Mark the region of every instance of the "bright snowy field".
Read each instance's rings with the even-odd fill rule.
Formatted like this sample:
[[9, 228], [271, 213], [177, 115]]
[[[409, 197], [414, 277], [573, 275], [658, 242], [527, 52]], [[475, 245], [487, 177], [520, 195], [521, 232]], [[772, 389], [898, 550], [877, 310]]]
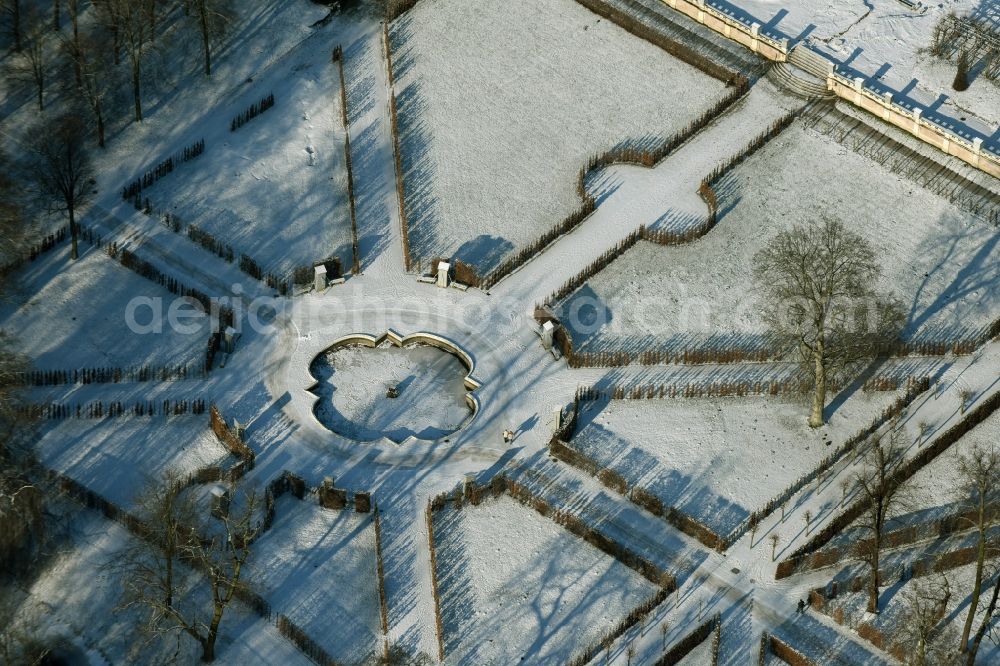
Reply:
[[578, 173], [590, 156], [624, 143], [669, 137], [688, 124], [725, 93], [723, 84], [596, 15], [571, 0], [515, 1], [423, 0], [391, 27], [411, 249], [424, 263], [436, 256], [456, 256], [486, 272], [514, 250], [524, 247], [581, 205], [576, 189]]
[[43, 465], [63, 473], [120, 506], [129, 507], [146, 486], [161, 481], [168, 471], [184, 476], [201, 468], [212, 466], [228, 467], [235, 462], [208, 427], [208, 415], [132, 417], [108, 419], [68, 419], [60, 422], [46, 423], [35, 445], [35, 451]]
[[[736, 0], [732, 2], [714, 2], [710, 4], [726, 7], [739, 17], [750, 17], [766, 26], [767, 31], [783, 33], [793, 39], [802, 38], [846, 68], [866, 77], [876, 77], [892, 90], [904, 92], [914, 103], [937, 111], [992, 138], [993, 145], [1000, 145], [1000, 139], [993, 134], [1000, 123], [1000, 84], [982, 78], [976, 79], [967, 91], [959, 92], [952, 89], [956, 65], [934, 57], [925, 51], [930, 45], [934, 28], [942, 17], [950, 13], [992, 20], [995, 26], [1000, 19], [1000, 10], [994, 0], [920, 0], [921, 11], [914, 11], [896, 0], [873, 2], [866, 0], [851, 0], [833, 3], [816, 0]], [[654, 4], [660, 0], [640, 0], [647, 4]]]
[[634, 608], [653, 595], [657, 589], [642, 576], [509, 497], [503, 496], [456, 511], [450, 506], [434, 514], [437, 574], [447, 664], [513, 664], [525, 659], [538, 664], [565, 664], [594, 640], [605, 634]]
[[[987, 450], [1000, 444], [1000, 412], [993, 414], [915, 474], [907, 485], [903, 499], [891, 517], [888, 529], [895, 530], [910, 525], [931, 521], [943, 515], [949, 515], [965, 510], [970, 507], [958, 463], [959, 457], [968, 457], [976, 447]], [[859, 520], [831, 540], [830, 545], [842, 545], [856, 538], [867, 538], [867, 534], [860, 525]], [[913, 440], [906, 452], [908, 456], [919, 453], [921, 447], [916, 444], [915, 424], [910, 423], [908, 441]], [[925, 438], [925, 442], [933, 439], [936, 433], [930, 432]]]
[[299, 500], [288, 493], [277, 500], [274, 525], [255, 543], [246, 581], [272, 605], [273, 610], [287, 616], [341, 663], [360, 663], [381, 652], [381, 636], [374, 528], [372, 514], [357, 514], [350, 510], [328, 510], [320, 507], [312, 495]]
[[[120, 553], [134, 539], [124, 528], [107, 520], [94, 511], [83, 509], [72, 503], [55, 501], [48, 505], [63, 532], [58, 552], [49, 559], [22, 599], [18, 621], [25, 622], [50, 645], [56, 646], [61, 642], [70, 646], [64, 650], [79, 659], [70, 663], [105, 664], [134, 663], [197, 663], [199, 652], [195, 641], [178, 641], [173, 637], [150, 638], [137, 631], [142, 619], [137, 610], [118, 608], [122, 601]], [[272, 624], [249, 611], [238, 602], [230, 606], [222, 623], [217, 646], [217, 663], [258, 666], [309, 664], [308, 659], [280, 636]], [[194, 594], [202, 608], [208, 607], [209, 599], [199, 591]], [[188, 574], [184, 583], [191, 586], [197, 581]], [[192, 601], [190, 592], [183, 595], [184, 603]]]
[[581, 411], [581, 426], [570, 445], [622, 475], [630, 483], [647, 489], [664, 502], [708, 525], [717, 532], [725, 536], [746, 517], [818, 465], [831, 451], [873, 421], [898, 395], [892, 392], [862, 393], [851, 393], [828, 417], [828, 424], [819, 430], [807, 427], [807, 400], [780, 396], [707, 399], [622, 400], [587, 403]]
[[[17, 293], [9, 302], [0, 302], [0, 328], [14, 337], [35, 368], [68, 370], [99, 367], [174, 366], [188, 365], [191, 373], [197, 373], [204, 361], [204, 346], [208, 338], [210, 326], [208, 317], [194, 306], [180, 304], [179, 299], [164, 288], [119, 265], [100, 250], [92, 248], [81, 240], [79, 245], [81, 256], [77, 262], [69, 261], [70, 246], [68, 241], [20, 269], [16, 275]], [[142, 334], [143, 328], [131, 329], [128, 322], [128, 303], [137, 298], [133, 321], [143, 326], [154, 323], [150, 302], [163, 314], [161, 331]], [[175, 301], [183, 316], [184, 331], [168, 325], [167, 312]]]
[[874, 247], [885, 275], [880, 286], [897, 294], [908, 317], [903, 337], [931, 340], [972, 338], [1000, 315], [1000, 231], [941, 198], [796, 122], [725, 177], [719, 187], [722, 213], [718, 225], [703, 238], [677, 248], [639, 242], [564, 301], [560, 307], [566, 320], [584, 349], [619, 348], [639, 337], [653, 346], [681, 350], [684, 345], [724, 342], [748, 346], [764, 344], [767, 326], [753, 277], [754, 255], [781, 230], [826, 216], [841, 220], [848, 229], [865, 237]]
[[[340, 257], [343, 269], [351, 268], [351, 235], [338, 68], [330, 60], [330, 44], [313, 38], [298, 45], [248, 83], [233, 90], [224, 102], [206, 112], [200, 120], [207, 151], [142, 192], [149, 196], [157, 213], [168, 211], [232, 246], [236, 254], [245, 253], [268, 271], [284, 277], [294, 269], [333, 256]], [[229, 120], [270, 93], [275, 95], [275, 106], [232, 133]]]

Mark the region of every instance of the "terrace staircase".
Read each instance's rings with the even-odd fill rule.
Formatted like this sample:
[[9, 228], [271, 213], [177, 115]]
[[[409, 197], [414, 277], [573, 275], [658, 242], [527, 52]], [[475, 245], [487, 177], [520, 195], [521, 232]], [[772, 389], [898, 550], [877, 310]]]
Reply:
[[827, 89], [826, 82], [830, 64], [825, 58], [802, 44], [798, 44], [790, 51], [787, 62], [780, 62], [771, 67], [768, 74], [768, 78], [777, 85], [797, 96], [809, 99], [820, 99], [831, 98], [836, 95]]
[[824, 81], [801, 69], [786, 62], [779, 62], [770, 68], [767, 75], [769, 80], [783, 89], [796, 96], [806, 99], [829, 99], [835, 97], [834, 93], [828, 89]]

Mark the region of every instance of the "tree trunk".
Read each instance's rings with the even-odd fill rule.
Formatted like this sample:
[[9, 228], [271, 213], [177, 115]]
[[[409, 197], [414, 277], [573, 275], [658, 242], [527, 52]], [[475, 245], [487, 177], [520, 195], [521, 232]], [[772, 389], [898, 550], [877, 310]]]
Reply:
[[68, 202], [68, 211], [70, 224], [71, 246], [71, 259], [74, 260], [78, 259], [78, 231], [75, 216], [74, 206], [72, 200]]
[[217, 601], [215, 604], [212, 619], [208, 629], [208, 633], [202, 646], [203, 650], [202, 657], [202, 662], [210, 662], [214, 661], [215, 655], [214, 649], [218, 633], [218, 629], [222, 618], [224, 607], [223, 603]]
[[871, 572], [869, 583], [869, 591], [867, 608], [867, 612], [872, 613], [878, 613], [879, 588], [880, 580], [879, 569], [881, 529], [877, 529], [873, 540], [872, 551], [870, 556]]
[[136, 122], [142, 122], [141, 92], [140, 82], [141, 74], [140, 66], [137, 60], [134, 60], [132, 67], [132, 77], [134, 104], [134, 112]]
[[105, 146], [105, 126], [103, 117], [103, 113], [99, 99], [95, 105], [95, 111], [96, 117], [99, 147], [104, 148]]
[[978, 608], [983, 576], [983, 570], [986, 552], [985, 515], [985, 495], [980, 493], [978, 511], [978, 536], [976, 569], [974, 586], [971, 592], [970, 603], [960, 642], [960, 652], [965, 653], [968, 648], [968, 643], [974, 618]]
[[113, 60], [115, 65], [120, 65], [120, 54], [121, 50], [120, 39], [120, 31], [116, 21], [112, 28], [112, 38]]
[[36, 82], [37, 84], [37, 99], [39, 111], [44, 111], [44, 102], [43, 98], [44, 86], [44, 78], [38, 78]]
[[15, 51], [19, 52], [22, 50], [22, 46], [20, 24], [20, 0], [13, 0], [11, 10], [12, 31], [14, 40], [14, 47]]
[[999, 577], [994, 586], [990, 603], [988, 607], [987, 612], [976, 633], [972, 645], [967, 654], [967, 658], [966, 662], [967, 666], [974, 666], [979, 646], [991, 623], [992, 616], [996, 609], [997, 603], [1000, 596], [1000, 579]]
[[76, 0], [71, 0], [69, 7], [71, 16], [73, 37], [74, 57], [74, 72], [77, 85], [80, 85], [82, 81], [82, 71], [79, 59], [80, 49], [78, 23], [78, 4]]
[[201, 29], [203, 44], [205, 72], [206, 76], [211, 76], [211, 64], [210, 33], [207, 13], [206, 0], [199, 0], [199, 20]]
[[59, 0], [54, 0], [53, 5], [53, 31], [59, 31], [60, 27], [60, 4]]
[[816, 428], [823, 426], [824, 422], [824, 413], [826, 390], [826, 377], [824, 341], [821, 334], [817, 339], [813, 354], [815, 369], [815, 384], [812, 410], [809, 419], [809, 427]]

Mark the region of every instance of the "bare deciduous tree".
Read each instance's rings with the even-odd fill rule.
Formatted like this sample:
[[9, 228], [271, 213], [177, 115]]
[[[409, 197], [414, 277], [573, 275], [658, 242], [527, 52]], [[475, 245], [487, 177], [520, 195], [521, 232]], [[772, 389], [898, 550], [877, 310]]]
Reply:
[[861, 527], [869, 533], [869, 543], [865, 549], [864, 556], [870, 568], [867, 611], [871, 613], [878, 613], [880, 579], [879, 570], [882, 541], [888, 519], [906, 505], [905, 497], [906, 483], [895, 478], [894, 473], [902, 459], [903, 451], [901, 431], [893, 429], [886, 441], [879, 439], [874, 440], [865, 455], [862, 469], [857, 473], [856, 484], [858, 491], [866, 505], [866, 509], [860, 520]]
[[[131, 553], [125, 565], [130, 573], [126, 577], [126, 604], [142, 607], [149, 611], [147, 629], [156, 634], [181, 632], [195, 640], [200, 646], [204, 662], [213, 662], [220, 626], [226, 610], [239, 593], [247, 589], [242, 577], [251, 551], [250, 546], [259, 529], [259, 503], [257, 494], [253, 491], [242, 493], [239, 512], [221, 511], [213, 521], [195, 519], [194, 525], [185, 525], [185, 519], [177, 513], [185, 502], [168, 488], [152, 492], [153, 509], [149, 516], [170, 515], [177, 519], [171, 531], [176, 552], [173, 559], [166, 558], [165, 543], [154, 538], [143, 541], [139, 551]], [[209, 593], [209, 604], [199, 603], [196, 592], [182, 598], [175, 582], [177, 569], [167, 570], [167, 561], [190, 565], [198, 574], [198, 586]], [[151, 525], [154, 535], [158, 529]], [[141, 549], [149, 551], [144, 556]]]
[[72, 62], [77, 75], [75, 90], [81, 100], [91, 112], [95, 124], [99, 146], [103, 148], [105, 144], [105, 100], [110, 93], [113, 82], [112, 57], [99, 35], [92, 32], [88, 32], [74, 40], [64, 41], [64, 53]]
[[875, 355], [887, 341], [895, 339], [903, 321], [902, 309], [892, 297], [874, 291], [882, 274], [874, 250], [864, 238], [846, 229], [840, 221], [826, 220], [806, 226], [796, 226], [777, 235], [755, 257], [755, 275], [766, 297], [766, 306], [776, 335], [795, 344], [803, 362], [811, 369], [814, 380], [813, 404], [809, 419], [810, 427], [823, 426], [827, 387], [830, 377], [852, 362]]
[[143, 65], [151, 39], [151, 31], [149, 17], [149, 6], [146, 0], [106, 0], [108, 7], [107, 13], [112, 25], [113, 32], [118, 36], [118, 41], [127, 54], [130, 66], [134, 107], [134, 117], [137, 122], [142, 121], [142, 101], [141, 103]]
[[975, 666], [976, 657], [983, 639], [993, 626], [993, 619], [996, 613], [1000, 596], [1000, 571], [994, 571], [991, 576], [991, 580], [993, 580], [990, 600], [971, 643], [966, 653], [966, 666]]
[[49, 62], [48, 33], [44, 28], [42, 20], [35, 9], [31, 9], [22, 13], [23, 48], [18, 51], [12, 65], [11, 74], [13, 79], [33, 86], [36, 94], [39, 111], [44, 110], [44, 94]]
[[969, 608], [962, 631], [960, 642], [960, 650], [963, 654], [967, 649], [974, 618], [979, 609], [980, 594], [983, 583], [984, 568], [987, 557], [996, 553], [996, 546], [989, 537], [989, 533], [997, 518], [990, 501], [990, 497], [995, 488], [1000, 487], [1000, 456], [992, 446], [988, 447], [976, 445], [968, 455], [959, 456], [957, 464], [962, 482], [959, 492], [961, 501], [973, 507], [975, 516], [974, 521], [977, 537], [976, 565], [974, 583], [971, 591]]
[[227, 26], [232, 19], [231, 0], [192, 0], [193, 10], [191, 16], [195, 21], [202, 41], [202, 45], [205, 75], [210, 77], [212, 64], [212, 48], [216, 41], [220, 39], [225, 32]]
[[42, 195], [57, 202], [60, 207], [68, 213], [71, 239], [71, 259], [78, 259], [78, 227], [75, 215], [78, 208], [88, 197], [91, 191], [91, 164], [84, 138], [85, 129], [83, 123], [76, 114], [67, 114], [42, 124], [33, 134], [38, 143], [33, 168], [33, 174]]
[[952, 662], [949, 650], [953, 650], [953, 643], [946, 639], [947, 628], [938, 626], [947, 609], [951, 596], [951, 590], [947, 579], [942, 574], [934, 578], [914, 581], [904, 595], [906, 619], [901, 625], [902, 632], [912, 650], [910, 662], [913, 666], [928, 666]]
[[21, 0], [2, 0], [0, 3], [0, 12], [3, 16], [5, 25], [8, 26], [15, 51], [17, 52], [21, 51], [22, 47], [21, 18]]
[[[14, 165], [8, 156], [0, 151], [0, 265], [15, 260], [20, 254], [25, 243], [26, 233], [26, 227], [22, 212], [19, 193], [11, 175], [14, 171]], [[0, 275], [0, 280], [7, 276]]]

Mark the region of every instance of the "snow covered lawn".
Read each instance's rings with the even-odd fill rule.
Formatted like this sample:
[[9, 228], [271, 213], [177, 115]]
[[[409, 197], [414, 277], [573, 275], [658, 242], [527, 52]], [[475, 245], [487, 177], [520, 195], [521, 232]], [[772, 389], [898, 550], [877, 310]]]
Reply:
[[[402, 349], [387, 342], [378, 347], [350, 346], [323, 353], [312, 362], [309, 370], [319, 383], [311, 390], [320, 397], [314, 409], [318, 419], [333, 431], [353, 439], [368, 441], [386, 437], [398, 443], [411, 436], [428, 440], [446, 436], [460, 427], [472, 415], [465, 401], [466, 389], [464, 383], [467, 370], [456, 356], [427, 345], [410, 345]], [[386, 393], [394, 387], [398, 397], [390, 398]]]
[[892, 392], [867, 393], [855, 392], [829, 416], [828, 426], [814, 430], [807, 426], [808, 405], [805, 399], [767, 396], [745, 398], [637, 400], [585, 403], [580, 416], [581, 429], [572, 438], [571, 446], [622, 475], [630, 485], [641, 486], [669, 505], [700, 521], [724, 537], [746, 517], [818, 465], [834, 449], [874, 420], [898, 395]]
[[[69, 663], [106, 664], [137, 663], [197, 663], [200, 651], [193, 639], [144, 635], [140, 629], [145, 619], [136, 608], [121, 608], [120, 570], [115, 566], [120, 553], [133, 538], [123, 527], [102, 517], [95, 511], [84, 510], [64, 500], [50, 503], [50, 509], [58, 509], [72, 525], [67, 536], [58, 542], [58, 551], [30, 585], [29, 594], [21, 608], [20, 617], [30, 631], [42, 638], [51, 646], [73, 646], [65, 651], [74, 657]], [[227, 610], [221, 625], [217, 646], [217, 663], [259, 666], [276, 664], [303, 665], [312, 663], [288, 641], [281, 637], [274, 626], [235, 601]], [[210, 607], [206, 584], [196, 592], [202, 619]], [[185, 583], [195, 583], [196, 577], [185, 569]], [[185, 593], [185, 602], [191, 602], [191, 593]]]
[[525, 659], [538, 664], [564, 664], [623, 619], [627, 613], [653, 595], [657, 589], [642, 576], [509, 497], [502, 497], [456, 511], [450, 506], [434, 514], [437, 576], [441, 598], [446, 664], [513, 664]]
[[348, 510], [334, 511], [320, 508], [312, 496], [300, 501], [289, 494], [277, 499], [274, 525], [255, 543], [247, 579], [251, 586], [270, 603], [274, 612], [286, 615], [340, 663], [362, 663], [377, 651], [381, 654], [381, 636], [374, 525], [371, 514], [358, 514]]
[[148, 482], [161, 480], [168, 469], [184, 476], [204, 467], [219, 465], [226, 467], [235, 462], [210, 430], [208, 415], [160, 417], [127, 417], [108, 419], [69, 419], [48, 426], [35, 445], [35, 451], [43, 465], [63, 473], [120, 506], [129, 507]]
[[485, 274], [510, 253], [530, 243], [581, 205], [576, 187], [578, 173], [589, 157], [623, 143], [651, 141], [674, 134], [725, 94], [723, 84], [569, 0], [533, 1], [422, 0], [391, 27], [411, 249], [425, 267], [433, 256], [459, 257]]
[[[0, 304], [0, 329], [15, 337], [19, 347], [39, 370], [58, 369], [68, 370], [94, 367], [171, 366], [189, 365], [193, 373], [201, 369], [210, 328], [209, 317], [164, 289], [119, 265], [100, 251], [80, 241], [81, 258], [74, 262], [69, 259], [70, 246], [68, 241], [21, 269], [15, 280], [20, 291], [11, 302]], [[184, 327], [170, 327], [167, 314], [175, 301], [183, 317], [177, 320]], [[162, 314], [162, 331], [143, 332], [153, 321], [153, 308]], [[134, 331], [127, 322], [130, 311], [134, 322], [141, 326]], [[128, 305], [134, 298], [136, 306], [131, 312]]]
[[892, 290], [902, 300], [908, 319], [903, 337], [922, 340], [963, 339], [974, 336], [1000, 316], [1000, 231], [951, 204], [797, 122], [725, 177], [718, 187], [722, 212], [718, 226], [702, 238], [684, 246], [665, 247], [641, 241], [560, 304], [560, 309], [583, 350], [620, 349], [627, 345], [675, 350], [690, 345], [727, 344], [750, 348], [765, 344], [766, 327], [752, 273], [754, 254], [782, 229], [830, 215], [872, 242], [884, 271], [883, 287]]
[[[174, 172], [144, 191], [158, 213], [168, 211], [232, 246], [235, 252], [249, 255], [265, 270], [284, 277], [294, 269], [336, 255], [344, 269], [351, 268], [351, 235], [338, 68], [329, 61], [333, 44], [313, 38], [298, 45], [225, 102], [204, 113], [201, 131], [205, 132], [205, 154], [176, 168]], [[276, 104], [234, 132], [230, 132], [230, 119], [272, 92]]]
[[[845, 624], [854, 627], [863, 622], [871, 624], [884, 635], [890, 644], [899, 642], [907, 644], [906, 624], [912, 623], [912, 596], [918, 587], [940, 583], [942, 578], [939, 573], [927, 577], [913, 578], [906, 582], [896, 580], [888, 581], [880, 596], [880, 614], [876, 616], [865, 615], [867, 592], [845, 592], [829, 603], [826, 610], [832, 617], [835, 608], [843, 608]], [[951, 596], [942, 620], [936, 630], [936, 639], [951, 648], [952, 644], [957, 647], [968, 611], [975, 575], [975, 564], [969, 564], [944, 572], [943, 577], [947, 582]], [[1000, 658], [1000, 647], [987, 636], [981, 644], [976, 660], [977, 665], [995, 664]], [[979, 626], [989, 601], [991, 590], [988, 581], [984, 585], [979, 608], [974, 620], [972, 629], [973, 635]], [[989, 577], [989, 562], [984, 576]]]

